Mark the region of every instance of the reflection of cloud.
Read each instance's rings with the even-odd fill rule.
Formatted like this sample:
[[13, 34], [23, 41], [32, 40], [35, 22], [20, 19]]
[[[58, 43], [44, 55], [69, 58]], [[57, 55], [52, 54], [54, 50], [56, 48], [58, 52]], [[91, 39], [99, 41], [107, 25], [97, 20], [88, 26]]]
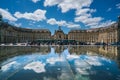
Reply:
[[43, 80], [57, 80], [55, 78], [49, 77], [44, 77]]
[[45, 72], [45, 64], [44, 64], [41, 62], [34, 62], [27, 64], [24, 68], [25, 70], [29, 69], [27, 70], [32, 70], [37, 73]]
[[89, 73], [88, 74], [87, 69], [90, 69], [91, 67], [89, 64], [82, 60], [75, 60], [75, 62], [76, 72], [77, 72], [83, 75], [88, 75]]
[[47, 63], [54, 64], [57, 62], [61, 62], [65, 60], [64, 59], [60, 57], [61, 58], [58, 58], [54, 57], [56, 58], [52, 57], [47, 59]]
[[81, 74], [84, 75], [89, 75], [89, 72], [86, 72], [88, 71], [80, 68], [76, 68], [76, 71]]
[[20, 64], [15, 61], [14, 61], [12, 62], [11, 62], [3, 66], [2, 66], [1, 70], [4, 71], [6, 71], [12, 68], [16, 69], [19, 65]]
[[59, 77], [60, 80], [73, 80], [73, 77], [75, 77], [71, 74], [73, 73], [69, 73], [63, 72]]
[[95, 56], [86, 56], [86, 60], [85, 61], [89, 64], [95, 66], [101, 66], [102, 64], [102, 62], [101, 62], [99, 57]]
[[72, 59], [79, 58], [79, 56], [77, 55], [67, 55], [67, 59]]
[[79, 74], [77, 74], [76, 73], [75, 78], [74, 80], [92, 80], [88, 77], [90, 76], [83, 76]]
[[87, 63], [83, 60], [75, 60], [75, 62], [74, 62], [76, 67], [85, 68], [89, 68], [89, 64]]
[[89, 69], [91, 69], [93, 65], [94, 66], [102, 66], [103, 65], [102, 61], [107, 61], [101, 58], [102, 57], [94, 56], [80, 56], [80, 58], [75, 60], [74, 61], [76, 72], [81, 74], [82, 75], [89, 75], [90, 73], [89, 74]]

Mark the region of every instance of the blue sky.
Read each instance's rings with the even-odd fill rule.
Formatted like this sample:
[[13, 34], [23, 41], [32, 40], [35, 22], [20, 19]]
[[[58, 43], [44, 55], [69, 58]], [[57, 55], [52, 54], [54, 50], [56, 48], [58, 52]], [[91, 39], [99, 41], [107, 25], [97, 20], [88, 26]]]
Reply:
[[20, 27], [36, 29], [49, 29], [54, 35], [54, 31], [58, 29], [58, 26], [62, 26], [61, 27], [65, 33], [67, 33], [72, 29], [85, 29], [94, 28], [105, 27], [117, 21], [117, 18], [120, 14], [120, 0], [8, 0], [0, 0], [0, 14], [2, 14], [4, 21], [6, 21], [15, 26]]

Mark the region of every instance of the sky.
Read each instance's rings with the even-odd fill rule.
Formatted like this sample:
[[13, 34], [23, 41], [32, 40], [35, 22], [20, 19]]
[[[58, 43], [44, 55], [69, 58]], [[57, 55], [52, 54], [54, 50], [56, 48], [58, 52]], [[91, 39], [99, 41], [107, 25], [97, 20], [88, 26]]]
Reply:
[[7, 22], [12, 25], [19, 27], [25, 28], [36, 29], [49, 29], [53, 35], [54, 33], [54, 31], [58, 29], [58, 26], [61, 26], [61, 29], [66, 33], [67, 33], [71, 30], [78, 29], [89, 29], [94, 28], [105, 27], [116, 22], [119, 19], [117, 18], [120, 14], [120, 0], [0, 0], [0, 13], [3, 17], [3, 21]]

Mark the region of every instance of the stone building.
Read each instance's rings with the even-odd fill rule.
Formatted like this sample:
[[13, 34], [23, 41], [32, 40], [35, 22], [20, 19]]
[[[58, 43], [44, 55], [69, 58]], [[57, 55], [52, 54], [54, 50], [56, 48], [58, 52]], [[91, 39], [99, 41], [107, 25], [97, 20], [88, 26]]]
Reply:
[[119, 16], [118, 22], [115, 23], [106, 27], [97, 28], [93, 29], [85, 30], [71, 30], [68, 34], [68, 40], [75, 40], [80, 42], [93, 43], [99, 43], [97, 42], [109, 44], [110, 43], [120, 42], [120, 18]]
[[98, 42], [98, 31], [94, 30], [71, 30], [68, 34], [68, 39], [73, 40], [75, 40], [81, 42], [94, 43]]
[[51, 32], [47, 29], [28, 29], [24, 28], [16, 27], [4, 22], [3, 20], [2, 22], [2, 16], [0, 16], [0, 43], [12, 43], [27, 42], [37, 40], [46, 40], [50, 41], [51, 40], [55, 41], [59, 40], [57, 41], [63, 40], [61, 41], [65, 40], [63, 41], [69, 40], [73, 41], [73, 40], [77, 42], [84, 42], [89, 44], [100, 43], [104, 43], [109, 44], [117, 42], [120, 42], [120, 17], [118, 17], [118, 21], [115, 23], [111, 25], [104, 27], [104, 26], [100, 28], [97, 28], [85, 30], [72, 30], [67, 33], [69, 34], [65, 34], [63, 30], [62, 30], [60, 26], [58, 30], [55, 30], [55, 31], [54, 35], [51, 35]]
[[50, 39], [51, 35], [51, 32], [49, 30], [45, 29], [29, 29], [17, 27], [11, 25], [2, 21], [2, 17], [0, 15], [0, 43], [16, 43], [27, 42], [39, 39], [45, 40]]
[[53, 39], [56, 40], [66, 40], [67, 38], [67, 34], [64, 33], [60, 26], [59, 25], [59, 29], [57, 30], [55, 30], [55, 32], [53, 36]]

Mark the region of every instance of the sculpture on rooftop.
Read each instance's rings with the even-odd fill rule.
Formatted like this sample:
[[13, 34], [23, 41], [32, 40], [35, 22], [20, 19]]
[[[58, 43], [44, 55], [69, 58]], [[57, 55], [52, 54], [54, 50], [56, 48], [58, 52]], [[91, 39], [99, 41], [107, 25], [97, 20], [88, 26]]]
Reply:
[[0, 21], [2, 21], [2, 15], [0, 13]]

